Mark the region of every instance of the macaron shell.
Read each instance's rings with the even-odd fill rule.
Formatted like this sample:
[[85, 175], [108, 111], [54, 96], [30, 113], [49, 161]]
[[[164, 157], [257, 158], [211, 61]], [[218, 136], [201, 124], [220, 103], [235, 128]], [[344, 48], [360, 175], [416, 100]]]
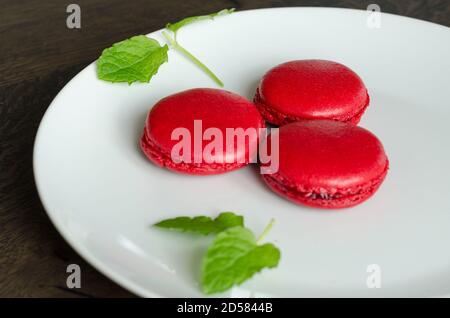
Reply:
[[330, 119], [354, 123], [358, 123], [370, 100], [365, 86], [360, 77], [348, 67], [339, 63], [323, 60], [299, 60], [285, 63], [277, 66], [267, 72], [262, 79], [255, 95], [254, 102], [262, 113], [264, 118], [270, 122], [279, 125], [304, 119]]
[[[383, 147], [377, 137], [365, 129], [351, 124], [327, 120], [304, 121], [290, 124], [283, 126], [273, 133], [279, 136], [279, 168], [276, 174], [263, 176], [269, 186], [293, 199], [314, 206], [322, 206], [326, 205], [338, 207], [349, 206], [350, 202], [355, 204], [365, 199], [374, 193], [383, 180], [388, 168], [388, 160]], [[268, 139], [269, 147], [271, 147], [270, 137]]]
[[[225, 172], [244, 166], [256, 153], [256, 147], [252, 148], [251, 144], [257, 145], [259, 135], [250, 134], [245, 143], [245, 147], [238, 147], [237, 143], [232, 141], [228, 148], [226, 142], [227, 129], [232, 128], [245, 130], [249, 128], [256, 130], [264, 127], [264, 121], [253, 103], [238, 95], [224, 90], [205, 88], [198, 88], [185, 91], [164, 98], [157, 103], [149, 113], [140, 146], [150, 159], [160, 165], [176, 171], [195, 174], [209, 174]], [[191, 137], [191, 163], [176, 163], [172, 161], [171, 152], [174, 146], [179, 142], [179, 138], [172, 138], [172, 133], [178, 128], [187, 129]], [[210, 128], [222, 133], [224, 140], [224, 148], [222, 153], [215, 153], [210, 157], [205, 157], [204, 148], [210, 141], [202, 139], [203, 134]], [[203, 145], [199, 147], [194, 146], [196, 142]]]

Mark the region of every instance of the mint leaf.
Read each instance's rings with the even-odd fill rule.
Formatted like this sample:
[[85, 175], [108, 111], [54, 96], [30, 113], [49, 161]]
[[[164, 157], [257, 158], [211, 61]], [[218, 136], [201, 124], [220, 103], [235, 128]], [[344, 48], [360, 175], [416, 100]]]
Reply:
[[213, 233], [218, 233], [228, 228], [236, 226], [243, 226], [244, 224], [243, 217], [235, 214], [231, 212], [224, 212], [214, 219], [204, 216], [192, 217], [194, 218], [186, 217], [178, 217], [170, 219], [164, 220], [153, 225], [157, 227], [175, 230], [183, 232], [188, 232], [201, 234], [206, 235]]
[[272, 244], [268, 243], [261, 245], [257, 245], [257, 242], [252, 232], [244, 227], [238, 226], [229, 228], [218, 234], [212, 244], [208, 249], [204, 257], [202, 267], [202, 285], [203, 291], [207, 294], [222, 292], [230, 288], [234, 285], [238, 285], [245, 281], [264, 268], [272, 268], [278, 265], [280, 258], [280, 250]]
[[161, 46], [158, 41], [147, 37], [143, 35], [139, 35], [123, 41], [113, 44], [113, 46], [104, 50], [97, 63], [97, 74], [100, 79], [111, 82], [126, 82], [130, 84], [134, 82], [149, 82], [152, 76], [156, 74], [160, 66], [168, 60], [167, 51], [169, 50], [167, 45]]
[[182, 27], [189, 24], [200, 21], [209, 19], [213, 19], [218, 16], [227, 15], [225, 14], [230, 14], [236, 10], [232, 8], [230, 9], [224, 9], [216, 13], [214, 13], [206, 15], [189, 17], [181, 20], [181, 21], [172, 24], [168, 23], [165, 28], [175, 33]]

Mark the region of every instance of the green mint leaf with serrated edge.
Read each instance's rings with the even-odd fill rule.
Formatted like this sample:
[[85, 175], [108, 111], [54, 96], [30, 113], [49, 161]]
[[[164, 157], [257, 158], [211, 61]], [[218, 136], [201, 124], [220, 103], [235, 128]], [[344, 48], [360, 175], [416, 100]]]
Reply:
[[244, 227], [238, 226], [223, 231], [218, 234], [204, 256], [202, 267], [202, 288], [204, 293], [211, 294], [225, 291], [235, 285], [239, 285], [264, 268], [273, 268], [277, 266], [279, 262], [281, 253], [277, 247], [270, 243], [259, 245], [252, 232]]
[[183, 232], [188, 232], [201, 234], [206, 235], [214, 233], [218, 233], [228, 228], [238, 226], [243, 226], [244, 224], [243, 217], [235, 214], [231, 212], [222, 212], [214, 219], [206, 216], [188, 217], [178, 217], [170, 219], [164, 220], [153, 225], [162, 228], [170, 229]]
[[236, 10], [233, 8], [229, 9], [224, 9], [218, 12], [206, 15], [189, 17], [181, 20], [175, 23], [168, 23], [165, 28], [175, 33], [182, 27], [192, 23], [200, 21], [209, 19], [213, 19], [218, 16], [227, 15], [225, 14], [230, 14]]
[[168, 60], [168, 54], [167, 56], [168, 45], [161, 46], [159, 42], [144, 35], [138, 35], [126, 40], [113, 44], [113, 46], [104, 50], [97, 62], [97, 74], [100, 79], [111, 82], [126, 82], [130, 84], [134, 82], [149, 82], [152, 76], [156, 74], [160, 66]]

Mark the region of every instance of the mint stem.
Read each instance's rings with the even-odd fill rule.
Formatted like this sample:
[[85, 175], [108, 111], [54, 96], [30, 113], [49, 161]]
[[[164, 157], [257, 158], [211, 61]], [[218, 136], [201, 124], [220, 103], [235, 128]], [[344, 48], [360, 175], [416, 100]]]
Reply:
[[271, 229], [275, 223], [275, 219], [272, 218], [269, 223], [265, 228], [261, 234], [258, 238], [256, 242], [258, 244], [264, 239]]
[[184, 55], [189, 59], [207, 74], [218, 86], [223, 87], [224, 85], [222, 81], [204, 64], [199, 60], [192, 54], [178, 43], [175, 39], [170, 36], [167, 32], [163, 31], [162, 34], [167, 40], [171, 45], [173, 48], [177, 50]]

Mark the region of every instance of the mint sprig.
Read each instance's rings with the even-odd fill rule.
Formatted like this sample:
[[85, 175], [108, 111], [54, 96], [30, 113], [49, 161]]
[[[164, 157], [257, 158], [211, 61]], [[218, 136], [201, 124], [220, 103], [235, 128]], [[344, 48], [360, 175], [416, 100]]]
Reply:
[[218, 233], [228, 228], [238, 226], [244, 226], [243, 217], [235, 214], [231, 212], [222, 212], [219, 216], [214, 219], [210, 217], [205, 216], [189, 217], [178, 217], [170, 219], [164, 220], [153, 225], [162, 228], [170, 229], [182, 232], [188, 232], [206, 235], [214, 233]]
[[113, 46], [104, 50], [97, 63], [97, 74], [100, 79], [111, 82], [126, 82], [130, 84], [134, 82], [149, 82], [152, 76], [156, 74], [160, 66], [168, 60], [167, 51], [169, 50], [167, 45], [161, 46], [158, 41], [147, 37], [143, 35], [139, 35], [123, 41], [113, 44]]
[[202, 288], [205, 294], [209, 294], [221, 292], [225, 291], [235, 285], [239, 285], [264, 268], [272, 268], [278, 265], [280, 258], [280, 253], [279, 249], [270, 243], [259, 245], [252, 232], [248, 229], [238, 226], [226, 230], [218, 234], [211, 246], [209, 247], [203, 260], [202, 271]]
[[217, 293], [225, 291], [235, 285], [239, 285], [264, 268], [273, 268], [277, 266], [279, 262], [281, 253], [277, 247], [270, 243], [260, 244], [273, 225], [274, 221], [270, 222], [257, 240], [250, 230], [244, 227], [243, 217], [230, 212], [224, 212], [214, 219], [204, 216], [200, 216], [192, 218], [186, 217], [180, 217], [166, 220], [156, 223], [155, 226], [168, 229], [205, 234], [218, 233], [214, 240], [204, 255], [202, 263], [201, 285], [204, 293], [209, 294]]
[[[126, 82], [130, 84], [134, 82], [149, 82], [152, 77], [156, 74], [160, 66], [168, 60], [167, 52], [169, 48], [167, 45], [161, 46], [158, 41], [147, 37], [143, 35], [138, 35], [126, 40], [113, 44], [113, 46], [104, 50], [97, 62], [97, 75], [99, 79], [111, 82]], [[207, 74], [218, 86], [223, 87], [223, 82], [204, 64], [177, 41], [177, 33], [180, 28], [198, 21], [209, 19], [232, 13], [235, 9], [225, 9], [216, 13], [200, 16], [189, 17], [175, 23], [166, 25], [166, 30], [162, 32], [163, 37], [166, 39], [172, 48], [178, 51], [190, 60]]]

